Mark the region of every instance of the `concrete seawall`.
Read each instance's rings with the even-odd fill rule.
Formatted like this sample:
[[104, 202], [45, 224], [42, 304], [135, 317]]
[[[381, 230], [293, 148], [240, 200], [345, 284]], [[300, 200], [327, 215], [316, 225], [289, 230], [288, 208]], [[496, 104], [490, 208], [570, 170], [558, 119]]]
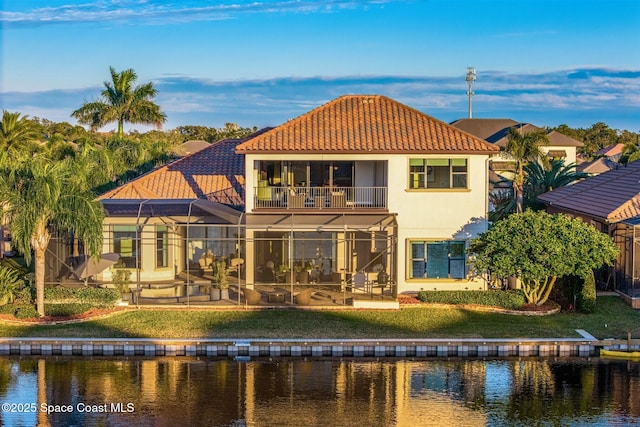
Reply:
[[414, 358], [447, 357], [589, 357], [598, 355], [598, 343], [583, 338], [569, 339], [533, 339], [529, 340], [507, 339], [390, 339], [378, 340], [356, 339], [347, 340], [325, 339], [182, 339], [178, 340], [162, 339], [117, 339], [33, 338], [0, 338], [0, 355], [69, 356], [119, 356], [164, 357], [169, 356], [246, 357], [410, 357]]

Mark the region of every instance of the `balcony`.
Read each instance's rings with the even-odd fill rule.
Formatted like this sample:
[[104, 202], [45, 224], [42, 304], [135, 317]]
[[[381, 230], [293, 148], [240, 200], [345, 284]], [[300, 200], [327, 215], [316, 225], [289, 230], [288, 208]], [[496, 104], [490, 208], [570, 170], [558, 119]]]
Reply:
[[320, 210], [324, 209], [343, 210], [354, 210], [387, 209], [387, 187], [313, 187], [309, 186], [299, 187], [293, 187], [269, 186], [265, 185], [254, 188], [255, 209], [291, 209]]

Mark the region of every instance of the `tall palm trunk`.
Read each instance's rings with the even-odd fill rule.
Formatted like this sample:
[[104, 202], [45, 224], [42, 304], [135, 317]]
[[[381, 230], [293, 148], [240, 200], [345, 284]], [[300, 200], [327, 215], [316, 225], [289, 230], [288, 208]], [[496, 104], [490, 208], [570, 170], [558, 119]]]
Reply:
[[523, 206], [524, 205], [523, 198], [524, 176], [524, 172], [522, 162], [518, 162], [517, 173], [514, 179], [513, 183], [514, 195], [516, 199], [516, 213], [523, 213]]
[[46, 224], [40, 223], [36, 231], [31, 239], [31, 245], [34, 250], [35, 262], [35, 274], [36, 296], [36, 307], [40, 316], [45, 316], [44, 303], [45, 269], [45, 255], [51, 236], [47, 229]]

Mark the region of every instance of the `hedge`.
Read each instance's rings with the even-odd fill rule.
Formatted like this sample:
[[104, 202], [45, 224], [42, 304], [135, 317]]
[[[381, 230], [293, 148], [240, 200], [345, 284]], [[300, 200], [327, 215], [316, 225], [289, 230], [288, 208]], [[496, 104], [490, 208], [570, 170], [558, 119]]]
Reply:
[[73, 289], [61, 287], [45, 288], [45, 302], [50, 304], [57, 303], [75, 303], [86, 304], [95, 307], [106, 307], [113, 306], [120, 299], [120, 295], [115, 289], [99, 288], [85, 288]]
[[502, 307], [508, 309], [520, 309], [525, 303], [525, 298], [522, 292], [518, 290], [508, 290], [504, 291], [500, 290], [482, 291], [420, 291], [417, 296], [422, 302], [433, 303], [456, 304], [473, 304]]

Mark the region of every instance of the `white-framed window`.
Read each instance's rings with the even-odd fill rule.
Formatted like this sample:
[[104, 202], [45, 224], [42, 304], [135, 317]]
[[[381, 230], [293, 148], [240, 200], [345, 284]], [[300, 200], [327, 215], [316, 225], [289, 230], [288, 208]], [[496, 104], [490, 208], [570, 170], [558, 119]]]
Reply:
[[466, 276], [466, 258], [465, 254], [466, 242], [455, 240], [409, 240], [409, 254], [410, 258], [409, 273], [409, 279], [464, 279]]
[[446, 159], [448, 158], [433, 159], [413, 158], [409, 160], [409, 189], [468, 189], [468, 162], [466, 158]]
[[168, 267], [168, 227], [163, 225], [158, 225], [155, 227], [156, 237], [156, 257], [155, 268], [161, 268]]
[[120, 255], [120, 261], [124, 263], [127, 268], [136, 268], [136, 261], [139, 261], [140, 253], [139, 235], [137, 232], [137, 227], [134, 225], [114, 225], [112, 230], [113, 234], [112, 251]]

